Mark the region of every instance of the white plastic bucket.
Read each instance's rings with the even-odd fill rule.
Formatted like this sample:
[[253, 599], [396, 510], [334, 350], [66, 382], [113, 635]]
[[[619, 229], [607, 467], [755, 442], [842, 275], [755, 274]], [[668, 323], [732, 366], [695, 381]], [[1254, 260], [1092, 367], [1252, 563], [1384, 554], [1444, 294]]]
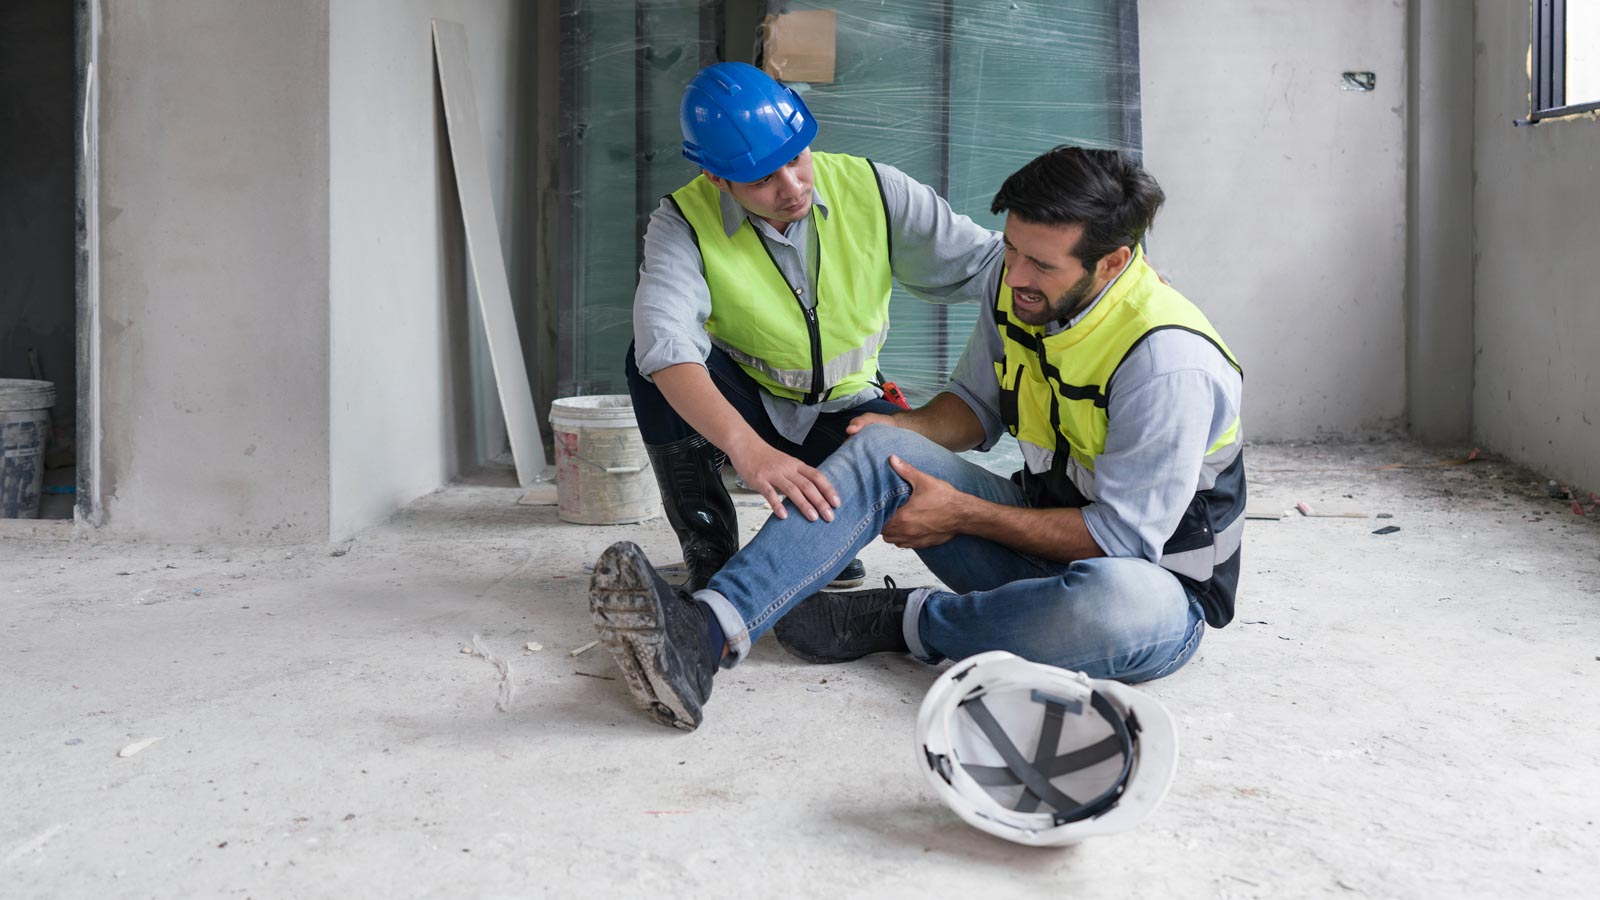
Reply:
[[50, 424], [50, 409], [55, 405], [55, 385], [49, 381], [0, 379], [0, 517], [31, 519], [38, 517], [44, 468], [44, 457]]
[[645, 445], [638, 430], [629, 395], [597, 395], [557, 399], [552, 403], [550, 420], [554, 434], [559, 519], [576, 524], [629, 524], [647, 520], [661, 514], [661, 505]]

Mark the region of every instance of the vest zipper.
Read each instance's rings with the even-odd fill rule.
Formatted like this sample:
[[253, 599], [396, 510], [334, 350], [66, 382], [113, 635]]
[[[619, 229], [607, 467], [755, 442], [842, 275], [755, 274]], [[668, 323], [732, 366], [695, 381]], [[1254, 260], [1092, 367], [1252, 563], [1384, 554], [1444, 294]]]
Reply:
[[[804, 288], [790, 285], [792, 293], [806, 321], [809, 338], [812, 367], [812, 384], [811, 389], [803, 401], [804, 405], [815, 405], [822, 397], [824, 380], [820, 328], [814, 305], [808, 309], [803, 300]], [[752, 222], [752, 230], [756, 232], [755, 236], [781, 279], [788, 282], [770, 249]], [[818, 281], [821, 281], [821, 236], [819, 232], [817, 253], [818, 271]], [[814, 221], [810, 227], [815, 227]]]
[[[824, 379], [820, 327], [814, 306], [807, 309], [801, 302], [808, 327], [813, 368], [812, 388], [805, 403], [812, 404], [818, 402], [823, 390]], [[801, 300], [797, 290], [797, 301]]]

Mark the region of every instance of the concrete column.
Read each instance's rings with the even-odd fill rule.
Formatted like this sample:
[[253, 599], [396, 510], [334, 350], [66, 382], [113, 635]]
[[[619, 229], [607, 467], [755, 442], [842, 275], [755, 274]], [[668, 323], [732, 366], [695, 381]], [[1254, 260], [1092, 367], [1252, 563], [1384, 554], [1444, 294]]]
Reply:
[[1419, 440], [1437, 443], [1466, 441], [1471, 431], [1473, 380], [1473, 163], [1473, 9], [1454, 0], [1408, 0], [1408, 115], [1406, 315], [1406, 408], [1410, 433]]
[[99, 65], [100, 123], [101, 464], [106, 528], [113, 534], [171, 540], [325, 540], [329, 518], [328, 0], [118, 0], [104, 3]]

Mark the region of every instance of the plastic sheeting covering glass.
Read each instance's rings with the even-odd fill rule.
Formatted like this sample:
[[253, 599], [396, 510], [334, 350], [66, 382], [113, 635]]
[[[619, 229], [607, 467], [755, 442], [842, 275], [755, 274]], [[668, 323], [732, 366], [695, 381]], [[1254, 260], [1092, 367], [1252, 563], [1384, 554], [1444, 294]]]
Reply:
[[[1140, 147], [1136, 0], [789, 0], [768, 5], [768, 14], [820, 9], [836, 11], [835, 73], [830, 83], [793, 83], [820, 122], [816, 150], [850, 153], [894, 165], [945, 195], [955, 209], [996, 230], [1003, 222], [987, 210], [1003, 179], [1034, 156], [1061, 143], [1133, 150]], [[677, 109], [682, 87], [702, 64], [714, 61], [721, 4], [712, 0], [570, 0], [563, 46], [570, 59], [563, 146], [570, 161], [564, 172], [569, 298], [562, 321], [561, 387], [570, 394], [624, 390], [622, 355], [631, 337], [631, 303], [643, 227], [658, 199], [697, 174], [681, 156]], [[896, 286], [891, 302], [891, 331], [880, 365], [916, 405], [941, 389], [960, 355], [980, 309], [976, 305], [940, 306], [917, 300]]]
[[683, 87], [701, 67], [714, 63], [722, 4], [716, 0], [563, 0], [560, 219], [557, 379], [560, 396], [627, 392], [623, 357], [632, 338], [631, 310], [644, 228], [661, 198], [699, 174], [682, 156], [679, 108]]

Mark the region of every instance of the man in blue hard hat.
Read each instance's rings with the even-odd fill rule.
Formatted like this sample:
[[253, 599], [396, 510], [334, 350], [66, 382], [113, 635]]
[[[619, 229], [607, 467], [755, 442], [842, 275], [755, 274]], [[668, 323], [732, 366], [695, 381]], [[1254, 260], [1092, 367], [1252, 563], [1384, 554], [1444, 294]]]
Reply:
[[[878, 381], [877, 357], [887, 335], [891, 278], [922, 299], [950, 303], [983, 299], [975, 276], [1003, 252], [998, 236], [953, 211], [936, 193], [893, 167], [856, 157], [810, 151], [819, 126], [799, 95], [749, 64], [725, 63], [702, 69], [686, 87], [681, 107], [684, 155], [703, 173], [664, 199], [649, 221], [633, 314], [635, 340], [627, 353], [626, 368], [633, 408], [651, 459], [667, 516], [681, 544], [692, 590], [700, 590], [740, 546], [734, 506], [719, 473], [725, 459], [782, 519], [792, 510], [809, 520], [832, 520], [840, 496], [818, 466], [845, 441], [848, 421], [864, 412], [894, 412]], [[829, 586], [860, 585], [866, 572], [854, 559]]]

